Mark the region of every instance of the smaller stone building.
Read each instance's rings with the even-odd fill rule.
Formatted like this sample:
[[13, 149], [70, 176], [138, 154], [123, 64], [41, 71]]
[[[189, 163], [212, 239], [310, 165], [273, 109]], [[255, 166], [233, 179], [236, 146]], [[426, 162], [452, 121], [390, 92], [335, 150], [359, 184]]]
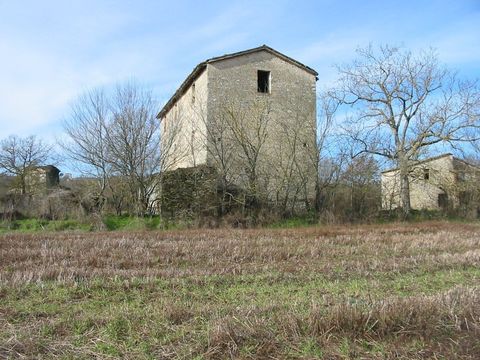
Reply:
[[39, 166], [35, 168], [27, 174], [26, 183], [28, 189], [27, 193], [43, 194], [48, 193], [57, 188], [58, 188], [60, 180], [59, 181], [60, 170], [56, 167], [52, 165], [48, 165], [44, 166]]
[[[409, 178], [411, 208], [415, 210], [443, 210], [459, 208], [461, 206], [472, 205], [472, 202], [478, 202], [476, 194], [478, 191], [476, 188], [480, 179], [480, 168], [455, 157], [451, 153], [447, 153], [421, 161], [419, 161], [412, 165]], [[400, 195], [400, 178], [398, 169], [392, 169], [382, 172], [381, 178], [382, 190], [382, 208], [385, 210], [391, 210], [400, 207], [401, 202]], [[474, 207], [477, 208], [478, 204]]]

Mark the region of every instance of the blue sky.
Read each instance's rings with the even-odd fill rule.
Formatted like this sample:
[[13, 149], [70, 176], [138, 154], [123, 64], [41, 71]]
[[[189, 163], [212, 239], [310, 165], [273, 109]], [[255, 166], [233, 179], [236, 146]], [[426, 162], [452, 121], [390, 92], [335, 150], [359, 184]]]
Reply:
[[319, 87], [326, 86], [336, 77], [332, 64], [346, 62], [354, 57], [356, 48], [370, 43], [402, 45], [413, 50], [428, 47], [436, 48], [442, 62], [471, 78], [480, 78], [480, 0], [437, 1], [433, 0], [373, 1], [338, 0], [300, 1], [125, 1], [52, 1], [0, 0], [0, 139], [12, 134], [30, 135], [35, 134], [50, 141], [61, 134], [61, 120], [68, 115], [70, 104], [84, 91], [100, 86], [106, 86], [133, 79], [152, 88], [161, 103], [167, 100], [196, 64], [210, 57], [246, 49], [266, 44], [316, 69], [319, 74]]

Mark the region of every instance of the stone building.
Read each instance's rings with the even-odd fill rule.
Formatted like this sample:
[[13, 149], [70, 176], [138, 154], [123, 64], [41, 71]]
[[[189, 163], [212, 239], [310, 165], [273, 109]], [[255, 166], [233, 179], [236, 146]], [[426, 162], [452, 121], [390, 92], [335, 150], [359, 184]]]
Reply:
[[[445, 210], [468, 206], [478, 209], [477, 189], [480, 178], [480, 169], [475, 166], [455, 157], [452, 154], [448, 153], [416, 162], [411, 169], [409, 179], [411, 208], [418, 210], [424, 209], [431, 210]], [[399, 193], [400, 185], [399, 169], [392, 169], [382, 172], [381, 176], [382, 190], [382, 209], [387, 210], [394, 209], [400, 206], [401, 202]]]
[[27, 189], [27, 193], [36, 194], [44, 194], [52, 191], [58, 188], [59, 184], [59, 178], [60, 170], [56, 167], [52, 165], [48, 165], [44, 166], [38, 166], [33, 169], [27, 173], [26, 182]]
[[215, 170], [223, 189], [234, 187], [262, 195], [265, 200], [292, 210], [299, 204], [307, 204], [314, 197], [316, 122], [316, 89], [317, 71], [267, 46], [263, 45], [252, 49], [208, 59], [195, 67], [157, 116], [162, 123], [162, 150], [166, 156], [167, 170], [174, 171], [180, 168], [210, 167]]

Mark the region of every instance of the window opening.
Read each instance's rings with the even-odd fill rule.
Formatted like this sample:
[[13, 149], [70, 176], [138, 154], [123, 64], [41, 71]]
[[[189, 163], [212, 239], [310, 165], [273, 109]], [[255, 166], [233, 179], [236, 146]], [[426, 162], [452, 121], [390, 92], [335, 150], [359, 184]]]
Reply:
[[448, 203], [448, 195], [445, 193], [440, 193], [442, 194], [438, 194], [438, 197], [437, 202], [439, 207], [443, 209], [445, 209], [447, 207]]
[[428, 167], [427, 169], [424, 169], [423, 172], [423, 176], [424, 180], [429, 180], [430, 174]]
[[258, 92], [263, 93], [270, 93], [270, 71], [268, 71], [258, 70], [257, 75], [257, 88]]

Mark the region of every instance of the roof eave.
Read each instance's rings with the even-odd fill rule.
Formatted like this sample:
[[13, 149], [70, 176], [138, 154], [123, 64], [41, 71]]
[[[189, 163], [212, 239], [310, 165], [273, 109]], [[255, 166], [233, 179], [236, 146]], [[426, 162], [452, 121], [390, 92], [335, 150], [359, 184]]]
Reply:
[[190, 84], [194, 82], [203, 72], [206, 69], [207, 63], [206, 61], [197, 65], [176, 91], [174, 94], [164, 106], [155, 118], [159, 119], [163, 118], [168, 111], [174, 106], [177, 101], [181, 98], [188, 88]]
[[235, 57], [246, 55], [260, 51], [266, 51], [304, 70], [317, 77], [318, 73], [312, 68], [308, 66], [303, 64], [296, 60], [288, 56], [283, 54], [272, 48], [266, 45], [263, 45], [258, 47], [238, 52], [230, 54], [227, 54], [212, 58], [208, 59], [205, 63], [212, 63], [228, 59]]
[[[452, 153], [446, 153], [444, 154], [443, 154], [429, 158], [415, 162], [413, 165], [416, 166], [433, 161], [446, 157], [450, 156], [454, 157]], [[398, 166], [397, 168], [394, 168], [386, 170], [381, 172], [381, 174], [384, 174], [390, 172], [398, 171], [399, 170]]]

